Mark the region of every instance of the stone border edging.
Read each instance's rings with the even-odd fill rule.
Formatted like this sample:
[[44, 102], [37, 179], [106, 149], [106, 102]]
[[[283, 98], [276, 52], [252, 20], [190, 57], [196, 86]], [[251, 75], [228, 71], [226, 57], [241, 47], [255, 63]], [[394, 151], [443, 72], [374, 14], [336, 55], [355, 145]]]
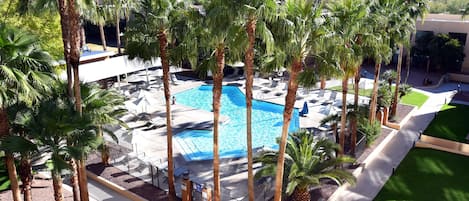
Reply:
[[91, 172], [87, 170], [87, 176], [93, 180], [101, 184], [129, 199], [133, 201], [147, 201], [147, 199], [145, 199], [138, 195], [132, 192], [127, 190], [116, 184], [110, 181], [106, 180], [106, 179]]
[[[418, 107], [413, 105], [403, 104], [404, 105], [411, 106], [414, 108], [397, 124], [398, 123], [394, 123], [387, 121], [386, 120], [386, 124], [383, 126], [386, 126], [392, 129], [400, 130], [410, 119], [413, 115], [418, 109]], [[400, 104], [402, 104], [401, 102]]]
[[[356, 177], [358, 177], [363, 171], [366, 167], [367, 162], [368, 163], [376, 157], [385, 147], [398, 132], [397, 130], [392, 130], [390, 134], [384, 139], [381, 142], [363, 162], [364, 165], [352, 171], [352, 174]], [[342, 191], [351, 186], [348, 182], [342, 185], [329, 197], [328, 201], [332, 201], [339, 200], [335, 197], [338, 196], [338, 191]]]

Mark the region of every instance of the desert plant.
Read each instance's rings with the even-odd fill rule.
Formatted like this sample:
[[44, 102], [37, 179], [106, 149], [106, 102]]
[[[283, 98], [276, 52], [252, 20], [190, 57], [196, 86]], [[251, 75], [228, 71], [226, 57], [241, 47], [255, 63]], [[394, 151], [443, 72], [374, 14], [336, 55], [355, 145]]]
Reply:
[[374, 142], [381, 132], [381, 126], [379, 122], [377, 121], [373, 121], [375, 122], [371, 123], [367, 120], [361, 120], [358, 125], [358, 129], [364, 133], [366, 137], [367, 146]]
[[401, 98], [406, 95], [412, 92], [412, 87], [410, 85], [406, 84], [403, 84], [399, 86], [399, 97]]

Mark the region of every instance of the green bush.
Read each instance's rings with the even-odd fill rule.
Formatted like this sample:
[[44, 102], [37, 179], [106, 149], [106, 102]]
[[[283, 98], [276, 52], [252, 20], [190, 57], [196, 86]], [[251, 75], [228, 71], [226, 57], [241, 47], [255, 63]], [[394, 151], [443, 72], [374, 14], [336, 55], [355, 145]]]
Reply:
[[364, 119], [364, 121], [360, 121], [358, 127], [358, 129], [366, 135], [367, 144], [369, 145], [374, 142], [381, 132], [381, 126], [378, 120], [373, 123], [369, 123], [368, 119]]
[[406, 95], [412, 92], [411, 86], [407, 84], [403, 84], [399, 85], [399, 98], [401, 98]]
[[387, 84], [385, 84], [381, 83], [378, 89], [378, 101], [377, 99], [378, 106], [379, 108], [384, 107], [388, 107], [391, 105], [393, 93], [391, 87]]

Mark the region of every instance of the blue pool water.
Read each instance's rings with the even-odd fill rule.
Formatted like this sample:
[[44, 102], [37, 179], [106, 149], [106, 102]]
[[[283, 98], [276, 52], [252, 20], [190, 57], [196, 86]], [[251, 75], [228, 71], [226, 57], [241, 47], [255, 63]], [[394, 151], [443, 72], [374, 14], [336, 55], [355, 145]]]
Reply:
[[[230, 120], [220, 126], [219, 137], [219, 150], [221, 158], [238, 157], [242, 157], [246, 155], [246, 111], [245, 96], [238, 87], [230, 86], [223, 86], [221, 101], [221, 115], [229, 117]], [[263, 146], [278, 149], [278, 145], [275, 139], [280, 136], [282, 127], [284, 106], [256, 100], [253, 100], [252, 123], [253, 145], [254, 148]], [[175, 135], [174, 140], [183, 150], [183, 154], [186, 160], [205, 160], [213, 158], [213, 131], [209, 130], [186, 130]], [[176, 94], [177, 103], [198, 109], [209, 111], [212, 109], [212, 85], [205, 85]], [[299, 118], [298, 109], [294, 109], [289, 130], [293, 132], [299, 129]]]

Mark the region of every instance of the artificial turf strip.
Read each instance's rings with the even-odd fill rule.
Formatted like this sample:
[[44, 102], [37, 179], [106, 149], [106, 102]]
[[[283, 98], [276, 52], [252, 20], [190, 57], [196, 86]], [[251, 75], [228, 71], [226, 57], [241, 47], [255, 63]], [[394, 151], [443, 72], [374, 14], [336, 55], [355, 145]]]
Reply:
[[413, 105], [418, 107], [419, 108], [426, 102], [429, 97], [427, 95], [414, 91], [413, 91], [408, 94], [404, 96], [400, 99], [400, 102], [409, 105]]
[[[428, 97], [424, 94], [415, 91], [411, 91], [410, 93], [404, 96], [400, 99], [400, 103], [404, 103], [404, 104], [416, 106], [419, 108], [427, 101]], [[361, 96], [370, 97], [371, 95], [372, 89], [359, 89], [359, 95]], [[337, 91], [341, 92], [342, 90], [342, 86], [337, 86], [333, 87], [328, 88], [333, 91]], [[353, 85], [348, 85], [348, 94], [354, 94]], [[394, 86], [392, 86], [392, 90], [394, 93]]]
[[465, 105], [456, 104], [450, 103], [451, 104], [444, 105], [430, 124], [424, 132], [424, 134], [440, 138], [461, 142], [465, 143], [467, 142], [466, 137], [469, 132], [469, 122], [467, 118], [469, 117], [469, 106]]
[[446, 200], [448, 201], [469, 200], [469, 187], [468, 183], [469, 179], [468, 169], [469, 165], [469, 157], [430, 149], [424, 149], [416, 148], [411, 150], [398, 167], [393, 175], [387, 182], [375, 198], [376, 201], [387, 200], [417, 200], [428, 201], [437, 200], [441, 201]]

